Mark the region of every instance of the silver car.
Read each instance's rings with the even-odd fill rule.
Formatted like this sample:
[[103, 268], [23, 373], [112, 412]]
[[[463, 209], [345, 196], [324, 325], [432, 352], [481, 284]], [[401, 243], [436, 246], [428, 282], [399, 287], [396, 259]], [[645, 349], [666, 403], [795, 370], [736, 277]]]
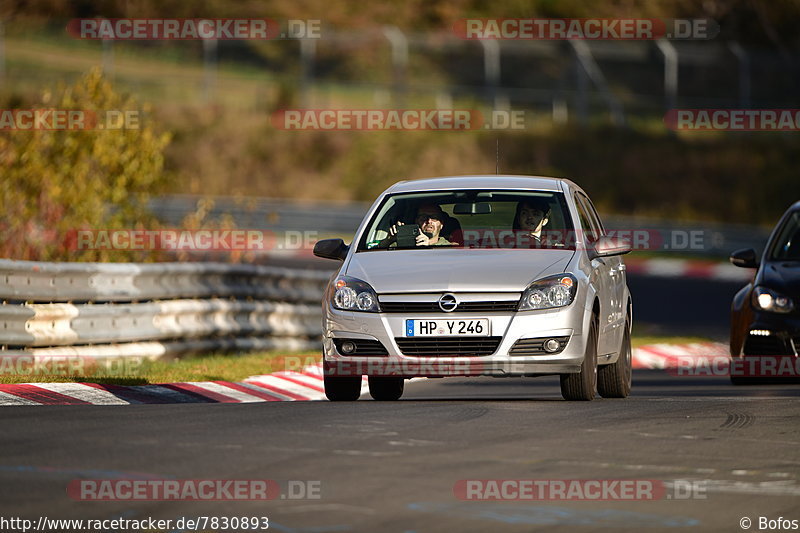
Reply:
[[591, 400], [596, 396], [623, 398], [630, 394], [632, 305], [621, 255], [630, 251], [630, 245], [607, 235], [589, 197], [572, 181], [557, 178], [490, 175], [436, 178], [398, 182], [376, 198], [350, 245], [337, 238], [316, 242], [314, 255], [344, 262], [332, 277], [323, 300], [324, 385], [327, 398], [334, 401], [358, 400], [363, 376], [368, 376], [370, 395], [377, 400], [399, 400], [404, 390], [404, 380], [412, 377], [560, 375], [561, 393], [566, 400]]

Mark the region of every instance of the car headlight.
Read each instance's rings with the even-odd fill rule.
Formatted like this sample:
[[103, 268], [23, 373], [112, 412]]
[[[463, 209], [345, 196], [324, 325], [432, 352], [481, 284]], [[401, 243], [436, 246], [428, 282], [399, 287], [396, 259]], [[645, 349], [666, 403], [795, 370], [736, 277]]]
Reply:
[[574, 300], [577, 289], [577, 281], [575, 277], [570, 274], [558, 274], [560, 275], [551, 276], [538, 280], [529, 285], [523, 293], [518, 308], [519, 311], [548, 309], [562, 307], [569, 305]]
[[794, 309], [794, 305], [791, 299], [785, 296], [765, 287], [759, 286], [753, 290], [752, 297], [752, 302], [754, 307], [759, 310], [780, 313], [789, 313]]
[[339, 276], [332, 286], [333, 293], [332, 302], [333, 307], [337, 309], [352, 311], [373, 312], [380, 312], [377, 295], [373, 288], [367, 283], [361, 280], [347, 276]]

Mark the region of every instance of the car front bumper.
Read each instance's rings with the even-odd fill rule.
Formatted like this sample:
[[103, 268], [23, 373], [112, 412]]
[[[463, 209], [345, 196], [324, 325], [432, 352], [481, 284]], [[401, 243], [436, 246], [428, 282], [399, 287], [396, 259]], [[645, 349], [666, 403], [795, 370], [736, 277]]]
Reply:
[[[748, 355], [800, 355], [800, 317], [796, 314], [782, 314], [762, 312], [755, 312], [751, 323], [746, 334], [743, 352]], [[760, 334], [755, 334], [752, 332], [768, 332], [768, 335]]]
[[[409, 377], [476, 376], [528, 376], [573, 373], [579, 372], [585, 354], [585, 337], [583, 333], [584, 309], [574, 304], [554, 310], [501, 313], [415, 313], [409, 314], [349, 312], [326, 307], [323, 323], [324, 335], [323, 342], [325, 369], [330, 374], [353, 375], [389, 375]], [[462, 320], [486, 318], [490, 321], [490, 337], [498, 337], [496, 349], [485, 355], [446, 355], [419, 353], [411, 356], [404, 352], [397, 340], [409, 339], [405, 335], [406, 319], [435, 319]], [[556, 354], [518, 355], [519, 347], [514, 354], [515, 344], [522, 339], [562, 339], [567, 342]], [[344, 355], [336, 346], [343, 339], [378, 341], [385, 349], [385, 355]], [[425, 339], [435, 344], [436, 340], [429, 337], [416, 337], [413, 339]]]

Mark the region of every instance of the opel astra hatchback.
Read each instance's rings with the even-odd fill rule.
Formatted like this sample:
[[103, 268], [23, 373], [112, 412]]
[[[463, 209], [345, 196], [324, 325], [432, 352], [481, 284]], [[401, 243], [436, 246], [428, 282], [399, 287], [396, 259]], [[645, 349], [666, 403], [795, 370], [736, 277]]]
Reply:
[[332, 277], [323, 299], [324, 392], [331, 401], [358, 400], [363, 376], [368, 376], [370, 395], [377, 400], [396, 400], [402, 396], [405, 379], [415, 377], [560, 375], [562, 397], [569, 400], [592, 400], [597, 392], [604, 397], [627, 397], [631, 386], [631, 337], [632, 305], [621, 255], [630, 251], [630, 246], [607, 235], [589, 197], [575, 184], [566, 179], [506, 176], [467, 176], [404, 181], [391, 186], [373, 203], [349, 247], [340, 238], [316, 242], [314, 254], [344, 262]]

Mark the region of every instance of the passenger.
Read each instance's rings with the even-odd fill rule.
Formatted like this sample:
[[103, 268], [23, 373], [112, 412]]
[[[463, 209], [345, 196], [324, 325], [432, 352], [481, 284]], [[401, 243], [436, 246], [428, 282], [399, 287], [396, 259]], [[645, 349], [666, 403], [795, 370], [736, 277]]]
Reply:
[[543, 198], [531, 198], [519, 202], [517, 207], [513, 225], [513, 230], [525, 232], [531, 239], [530, 246], [540, 246], [542, 243], [542, 229], [548, 222], [551, 213], [551, 209], [547, 200]]

